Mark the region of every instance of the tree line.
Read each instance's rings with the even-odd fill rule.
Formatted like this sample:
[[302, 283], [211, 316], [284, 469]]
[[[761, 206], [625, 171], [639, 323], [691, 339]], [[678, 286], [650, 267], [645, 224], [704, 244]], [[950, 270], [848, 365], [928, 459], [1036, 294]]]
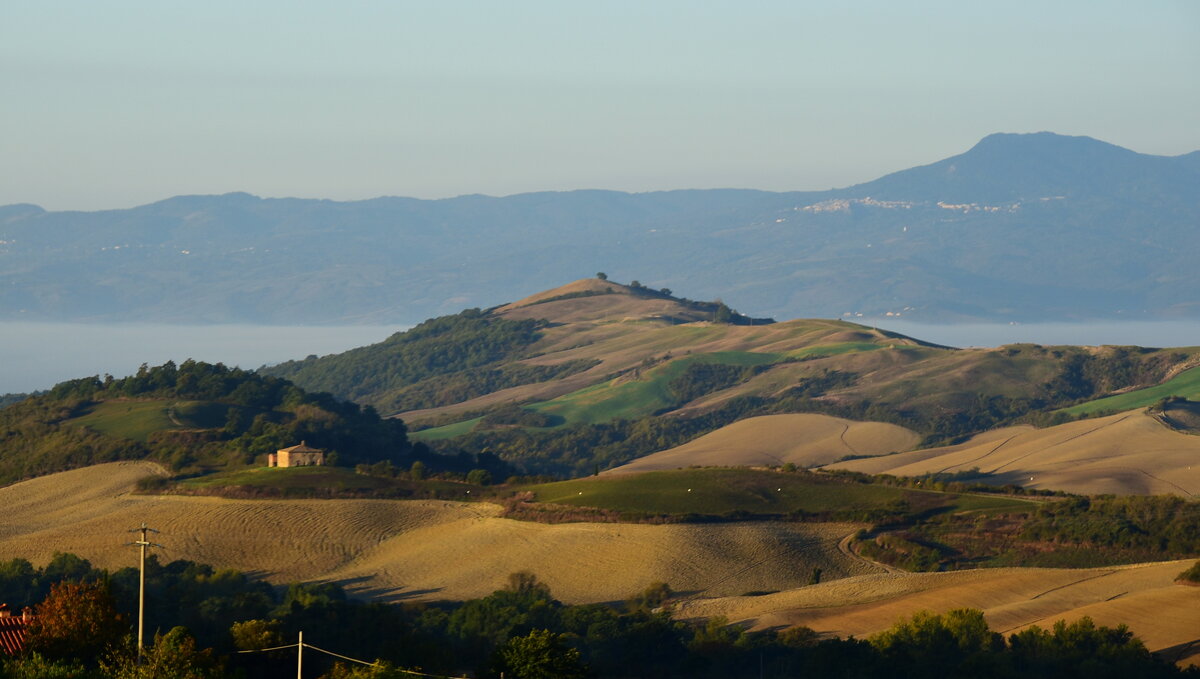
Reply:
[[[406, 331], [395, 333], [382, 342], [325, 357], [310, 356], [301, 361], [290, 361], [260, 368], [261, 373], [291, 380], [309, 390], [327, 392], [341, 398], [372, 404], [376, 399], [397, 398], [389, 395], [428, 378], [491, 366], [505, 360], [517, 357], [521, 351], [538, 340], [546, 321], [538, 320], [510, 320], [479, 309], [467, 309], [458, 314], [430, 319]], [[538, 375], [521, 375], [526, 379], [536, 379]], [[517, 376], [508, 376], [509, 381], [517, 380]]]
[[57, 555], [44, 569], [19, 559], [0, 564], [0, 591], [19, 604], [34, 603], [36, 614], [23, 655], [0, 660], [0, 677], [90, 679], [212, 679], [249, 676], [273, 679], [295, 676], [295, 650], [242, 654], [235, 652], [287, 645], [303, 630], [306, 642], [373, 663], [369, 668], [330, 660], [309, 651], [304, 665], [325, 679], [386, 679], [412, 676], [405, 669], [440, 675], [541, 679], [807, 677], [1070, 677], [1105, 678], [1197, 676], [1149, 653], [1126, 627], [1099, 627], [1089, 619], [1030, 628], [1006, 637], [989, 629], [980, 611], [920, 612], [865, 640], [826, 638], [805, 627], [751, 631], [720, 618], [685, 623], [669, 615], [676, 596], [665, 583], [653, 583], [621, 605], [564, 605], [530, 572], [513, 573], [503, 588], [486, 597], [460, 602], [389, 604], [353, 600], [336, 584], [296, 584], [276, 589], [242, 574], [185, 561], [147, 563], [148, 629], [156, 631], [140, 665], [130, 632], [136, 610], [137, 572], [129, 567], [109, 574], [72, 555]]
[[[401, 420], [381, 418], [373, 408], [337, 399], [327, 393], [309, 393], [286, 380], [226, 366], [189, 360], [177, 365], [170, 361], [157, 367], [142, 366], [134, 375], [122, 378], [96, 376], [62, 382], [46, 392], [0, 410], [0, 478], [4, 482], [98, 463], [129, 459], [153, 459], [179, 470], [250, 464], [276, 449], [305, 441], [330, 453], [331, 462], [347, 466], [388, 460], [408, 468], [416, 458], [435, 466], [440, 458], [408, 440], [406, 426]], [[123, 400], [156, 400], [200, 403], [210, 421], [195, 429], [170, 429], [150, 433], [144, 441], [106, 434], [73, 422], [99, 404]]]

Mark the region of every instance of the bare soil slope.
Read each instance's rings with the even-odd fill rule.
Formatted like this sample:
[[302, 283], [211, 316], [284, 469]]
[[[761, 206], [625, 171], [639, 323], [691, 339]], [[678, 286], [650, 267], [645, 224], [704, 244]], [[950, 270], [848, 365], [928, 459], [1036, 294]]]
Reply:
[[784, 414], [756, 417], [741, 420], [680, 446], [641, 458], [605, 473], [635, 472], [686, 467], [691, 465], [710, 466], [739, 466], [778, 465], [790, 462], [803, 467], [824, 465], [851, 455], [878, 455], [911, 449], [919, 442], [920, 436], [910, 430], [891, 424], [872, 422], [859, 422], [817, 414]]
[[897, 619], [924, 609], [939, 612], [965, 607], [982, 609], [993, 630], [1010, 634], [1034, 623], [1046, 629], [1059, 619], [1072, 620], [1087, 615], [1101, 625], [1125, 624], [1153, 650], [1178, 649], [1182, 658], [1198, 657], [1200, 646], [1188, 650], [1188, 644], [1200, 641], [1200, 588], [1174, 584], [1174, 578], [1191, 560], [1098, 569], [989, 569], [940, 573], [898, 573], [862, 576], [759, 597], [735, 597], [687, 601], [678, 608], [677, 616], [688, 618], [722, 615], [758, 629], [802, 624], [825, 634], [865, 636], [890, 627]]
[[842, 524], [811, 525], [774, 523], [694, 525], [536, 524], [498, 518], [498, 505], [436, 501], [341, 500], [233, 500], [200, 497], [131, 495], [136, 479], [162, 471], [151, 463], [112, 463], [34, 479], [0, 489], [0, 503], [8, 512], [0, 532], [0, 558], [24, 557], [43, 564], [57, 551], [77, 553], [101, 567], [117, 569], [137, 562], [126, 532], [144, 521], [161, 532], [162, 560], [187, 559], [257, 573], [277, 583], [304, 580], [337, 580], [359, 594], [389, 598], [461, 599], [485, 595], [503, 586], [509, 573], [530, 569], [549, 584], [556, 597], [572, 603], [623, 599], [654, 581], [665, 581], [678, 590], [724, 595], [756, 590], [780, 590], [804, 584], [817, 566], [831, 579], [880, 570], [837, 551], [837, 542], [856, 527]]
[[1082, 420], [1048, 428], [1014, 427], [987, 432], [961, 445], [908, 452], [890, 456], [836, 463], [828, 466], [862, 472], [907, 475], [964, 472], [976, 469], [991, 482], [1014, 483], [1033, 488], [1044, 488], [1091, 494], [1156, 494], [1171, 493], [1191, 497], [1200, 495], [1200, 437], [1173, 430], [1143, 410], [1101, 418]]

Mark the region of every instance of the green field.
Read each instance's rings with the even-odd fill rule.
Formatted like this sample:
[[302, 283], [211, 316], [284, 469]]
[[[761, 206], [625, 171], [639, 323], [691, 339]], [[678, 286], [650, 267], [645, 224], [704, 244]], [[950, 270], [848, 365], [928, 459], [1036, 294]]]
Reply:
[[1095, 414], [1105, 412], [1118, 412], [1150, 406], [1164, 398], [1172, 396], [1181, 396], [1191, 400], [1200, 400], [1200, 366], [1190, 369], [1159, 385], [1095, 400], [1067, 408], [1060, 411], [1073, 415]]
[[376, 489], [389, 485], [386, 479], [357, 474], [352, 470], [343, 468], [323, 466], [276, 468], [255, 468], [210, 474], [181, 481], [180, 486], [184, 488], [209, 488], [225, 486], [235, 486], [282, 489], [322, 487], [342, 490], [353, 489]]
[[594, 424], [619, 419], [636, 419], [676, 405], [669, 391], [669, 382], [683, 374], [690, 365], [701, 363], [713, 363], [746, 367], [773, 364], [783, 359], [784, 355], [772, 353], [727, 351], [685, 356], [651, 369], [639, 379], [628, 381], [620, 378], [582, 389], [555, 399], [529, 406], [531, 410], [563, 418], [563, 424]]
[[870, 342], [843, 342], [834, 344], [818, 345], [787, 352], [786, 356], [793, 358], [815, 358], [882, 349], [892, 345], [883, 345]]
[[[669, 383], [684, 373], [690, 365], [701, 363], [714, 363], [737, 366], [750, 366], [767, 365], [784, 360], [788, 356], [773, 353], [727, 351], [685, 356], [647, 370], [640, 379], [632, 380], [619, 378], [585, 388], [548, 401], [525, 406], [530, 410], [561, 418], [558, 426], [602, 423], [617, 419], [636, 419], [676, 405], [669, 392]], [[414, 440], [442, 440], [468, 433], [480, 419], [469, 420], [411, 433]]]
[[438, 480], [412, 481], [377, 477], [358, 473], [351, 469], [331, 466], [313, 466], [309, 467], [275, 468], [263, 467], [210, 474], [180, 481], [180, 489], [262, 489], [278, 491], [288, 495], [290, 491], [320, 491], [332, 494], [357, 493], [371, 494], [383, 491], [399, 491], [401, 495], [450, 497], [471, 499], [466, 490], [483, 490], [477, 486], [451, 481]]
[[210, 402], [161, 400], [113, 400], [99, 403], [91, 407], [87, 413], [67, 421], [70, 425], [84, 426], [107, 435], [145, 442], [151, 433], [166, 430], [214, 428], [222, 426], [229, 406]]
[[478, 417], [447, 425], [426, 429], [409, 433], [409, 438], [415, 441], [432, 441], [448, 439], [469, 433], [482, 418]]
[[601, 508], [634, 513], [681, 515], [687, 514], [722, 515], [740, 512], [755, 514], [785, 515], [796, 512], [817, 513], [847, 513], [881, 511], [975, 511], [1024, 509], [1031, 505], [1028, 501], [999, 496], [994, 497], [921, 491], [889, 486], [864, 484], [829, 475], [805, 473], [789, 473], [743, 469], [713, 469], [709, 468], [585, 478], [528, 487], [539, 502]]

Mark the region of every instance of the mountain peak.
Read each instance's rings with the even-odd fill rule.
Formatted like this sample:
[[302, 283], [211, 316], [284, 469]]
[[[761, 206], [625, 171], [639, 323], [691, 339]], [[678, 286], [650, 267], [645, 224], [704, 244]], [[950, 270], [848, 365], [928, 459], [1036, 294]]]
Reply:
[[37, 205], [28, 203], [18, 203], [14, 204], [0, 206], [0, 219], [24, 217], [33, 215], [42, 214], [46, 212], [43, 208]]
[[875, 181], [842, 190], [839, 194], [868, 195], [877, 199], [961, 203], [1010, 204], [1050, 197], [1110, 196], [1127, 191], [1137, 183], [1156, 178], [1173, 182], [1175, 159], [1143, 154], [1086, 136], [1069, 136], [1044, 131], [1033, 133], [997, 133], [986, 136], [966, 152], [935, 163], [891, 174]]
[[1032, 133], [996, 133], [986, 136], [965, 153], [955, 157], [960, 159], [978, 156], [993, 156], [999, 154], [1019, 154], [1032, 159], [1048, 156], [1065, 157], [1093, 157], [1098, 154], [1105, 154], [1111, 157], [1129, 157], [1141, 155], [1131, 150], [1086, 136], [1072, 136], [1043, 131]]

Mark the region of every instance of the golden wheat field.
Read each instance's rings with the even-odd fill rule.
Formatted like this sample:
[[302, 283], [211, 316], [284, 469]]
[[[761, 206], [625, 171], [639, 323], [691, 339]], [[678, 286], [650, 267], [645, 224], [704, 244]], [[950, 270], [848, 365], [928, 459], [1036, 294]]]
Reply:
[[831, 467], [875, 474], [916, 475], [943, 472], [963, 472], [975, 469], [1001, 482], [1009, 482], [1032, 488], [1055, 489], [1088, 494], [1171, 494], [1194, 496], [1200, 494], [1200, 437], [1172, 430], [1144, 411], [1136, 411], [1100, 418], [1083, 420], [1043, 429], [1021, 426], [986, 432], [961, 445], [915, 451], [890, 456], [835, 463]]
[[[620, 600], [656, 581], [665, 581], [685, 596], [676, 613], [683, 618], [719, 616], [757, 628], [805, 625], [824, 633], [862, 636], [886, 628], [898, 618], [919, 611], [971, 607], [984, 610], [994, 630], [1006, 632], [1086, 615], [1105, 625], [1127, 624], [1152, 650], [1173, 649], [1177, 657], [1200, 658], [1200, 589], [1171, 582], [1190, 561], [1096, 569], [993, 569], [944, 573], [892, 573], [838, 551], [839, 539], [855, 530], [855, 525], [760, 523], [698, 525], [536, 524], [499, 518], [497, 504], [436, 501], [347, 500], [248, 500], [131, 494], [137, 479], [163, 471], [153, 463], [125, 462], [69, 471], [0, 488], [0, 501], [8, 510], [0, 529], [0, 559], [23, 557], [42, 565], [57, 551], [78, 553], [98, 566], [113, 569], [137, 563], [129, 531], [144, 521], [160, 531], [161, 560], [188, 559], [253, 573], [278, 584], [294, 581], [337, 581], [354, 594], [382, 599], [463, 599], [485, 595], [504, 585], [510, 572], [532, 570], [566, 603]], [[821, 585], [803, 586], [817, 566], [824, 572]], [[749, 592], [777, 592], [745, 597]]]
[[638, 472], [686, 467], [691, 465], [710, 466], [741, 466], [780, 465], [788, 462], [805, 467], [824, 465], [850, 455], [878, 455], [911, 449], [919, 442], [920, 436], [908, 429], [891, 424], [872, 422], [858, 422], [819, 414], [784, 414], [755, 417], [741, 420], [677, 447], [643, 457], [605, 473]]
[[1087, 615], [1100, 625], [1125, 624], [1154, 651], [1175, 649], [1173, 660], [1200, 659], [1200, 636], [1200, 588], [1174, 584], [1173, 579], [1193, 561], [1179, 561], [1097, 569], [987, 569], [941, 573], [894, 573], [859, 576], [762, 596], [717, 598], [687, 601], [679, 606], [677, 616], [687, 618], [721, 616], [757, 629], [803, 625], [822, 633], [862, 637], [886, 629], [898, 619], [924, 609], [940, 613], [959, 607], [982, 609], [993, 631], [1011, 633], [1034, 624], [1048, 629], [1057, 619], [1071, 621]]
[[837, 542], [856, 527], [848, 524], [807, 525], [780, 523], [692, 525], [567, 524], [547, 525], [499, 518], [497, 504], [436, 501], [349, 500], [240, 500], [178, 496], [138, 496], [130, 492], [138, 479], [162, 471], [152, 463], [113, 463], [25, 481], [0, 490], [0, 503], [9, 509], [0, 532], [0, 558], [24, 557], [43, 564], [57, 551], [78, 553], [100, 567], [116, 568], [137, 563], [127, 531], [144, 521], [160, 531], [161, 560], [185, 559], [256, 573], [274, 582], [329, 580], [341, 582], [352, 592], [387, 599], [405, 598], [462, 599], [485, 595], [503, 586], [509, 573], [527, 569], [549, 584], [555, 596], [568, 603], [620, 600], [659, 580], [678, 590], [714, 595], [785, 589], [805, 583], [817, 566], [831, 579], [881, 570], [839, 552]]

